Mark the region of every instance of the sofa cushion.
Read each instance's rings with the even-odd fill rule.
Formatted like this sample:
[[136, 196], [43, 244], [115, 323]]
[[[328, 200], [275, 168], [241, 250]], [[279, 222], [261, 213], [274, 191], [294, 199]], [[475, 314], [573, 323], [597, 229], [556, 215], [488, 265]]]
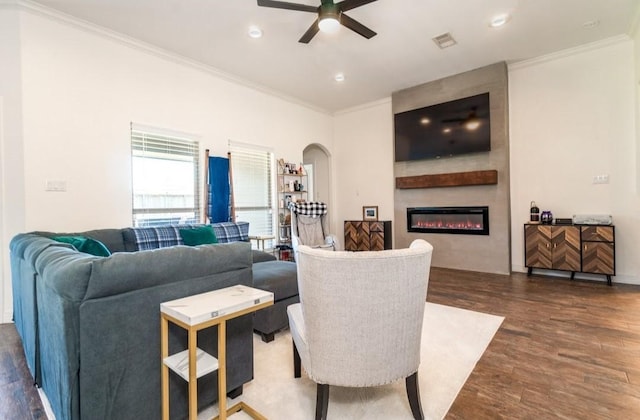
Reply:
[[99, 229], [81, 232], [74, 232], [70, 233], [60, 232], [55, 233], [51, 232], [38, 231], [32, 233], [50, 238], [57, 236], [82, 236], [91, 238], [99, 241], [104, 244], [111, 253], [118, 252], [127, 252], [136, 251], [137, 247], [134, 240], [128, 242], [126, 236], [126, 232], [131, 229], [111, 229]]
[[66, 243], [73, 245], [78, 251], [96, 256], [107, 257], [111, 255], [111, 253], [104, 244], [99, 241], [95, 239], [82, 236], [54, 236], [52, 239], [59, 242]]
[[131, 253], [117, 253], [108, 258], [100, 259], [93, 262], [85, 299], [92, 299], [120, 294], [144, 288], [178, 283], [185, 279], [210, 277], [217, 274], [233, 276], [234, 271], [251, 268], [252, 262], [250, 248], [250, 244], [238, 242], [199, 247], [178, 246]]
[[[61, 246], [51, 246], [39, 254], [35, 261], [35, 270], [39, 277], [38, 284], [35, 289], [41, 289], [46, 288], [47, 293], [52, 293], [58, 295], [62, 300], [79, 303], [85, 296], [89, 279], [92, 269], [92, 262], [99, 260], [105, 261], [111, 258], [96, 257], [89, 254], [79, 252], [71, 247]], [[40, 291], [36, 292], [40, 295]]]
[[192, 229], [180, 229], [179, 231], [185, 245], [192, 246], [207, 244], [211, 244], [218, 243], [216, 236], [213, 229], [209, 224], [204, 226], [191, 228]]
[[253, 264], [253, 275], [254, 287], [274, 293], [274, 301], [278, 301], [293, 296], [298, 295], [297, 272], [297, 267], [295, 263], [284, 261], [270, 261]]
[[259, 250], [254, 250], [256, 249], [252, 250], [253, 262], [254, 264], [257, 263], [269, 261], [274, 261], [278, 259], [271, 253], [266, 252]]

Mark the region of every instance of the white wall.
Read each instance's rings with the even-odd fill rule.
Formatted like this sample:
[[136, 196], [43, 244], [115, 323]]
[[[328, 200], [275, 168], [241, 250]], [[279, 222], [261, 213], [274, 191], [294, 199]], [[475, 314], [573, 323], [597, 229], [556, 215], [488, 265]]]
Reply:
[[2, 277], [0, 283], [0, 320], [7, 321], [11, 319], [11, 281], [3, 281], [10, 278], [10, 269], [8, 244], [10, 239], [24, 227], [24, 214], [25, 204], [23, 171], [24, 173], [22, 134], [22, 120], [20, 38], [19, 14], [17, 10], [11, 9], [4, 9], [0, 7], [0, 273]]
[[[307, 144], [320, 143], [332, 154], [333, 233], [343, 235], [343, 220], [362, 219], [362, 205], [379, 205], [379, 220], [394, 220], [393, 140], [391, 98], [354, 108], [331, 116], [242, 85], [215, 74], [122, 41], [111, 39], [94, 31], [26, 11], [0, 8], [0, 188], [0, 243], [2, 279], [0, 313], [6, 323], [12, 312], [8, 260], [8, 241], [15, 233], [38, 229], [58, 231], [126, 226], [131, 224], [130, 148], [129, 125], [131, 121], [200, 135], [202, 148], [210, 148], [213, 155], [225, 155], [228, 139], [273, 147], [277, 156], [289, 161], [302, 161], [302, 151]], [[512, 243], [513, 270], [523, 271], [522, 223], [527, 220], [531, 199], [560, 217], [580, 213], [612, 213], [616, 227], [617, 280], [640, 284], [640, 267], [635, 244], [640, 243], [639, 152], [640, 139], [634, 128], [634, 93], [640, 85], [640, 35], [635, 31], [635, 63], [633, 42], [625, 39], [596, 48], [587, 48], [510, 67]], [[67, 193], [44, 192], [45, 180], [67, 180]], [[592, 175], [610, 174], [609, 185], [591, 185]]]
[[640, 195], [640, 9], [636, 17], [635, 25], [632, 29], [632, 33], [634, 42], [635, 74], [635, 78], [634, 82], [636, 97], [636, 109], [635, 113], [636, 133], [636, 190]]
[[[393, 169], [393, 122], [391, 104], [391, 98], [383, 100], [341, 112], [334, 116], [334, 159], [335, 201], [338, 205], [334, 220], [336, 224], [334, 233], [344, 240], [344, 220], [362, 220], [362, 206], [378, 205], [378, 220], [394, 220], [394, 195], [395, 183]], [[391, 228], [396, 229], [395, 220]]]
[[[511, 66], [509, 70], [512, 270], [525, 271], [523, 249], [523, 223], [529, 219], [529, 202], [534, 199], [541, 208], [551, 210], [556, 217], [570, 217], [574, 214], [595, 213], [612, 214], [616, 228], [616, 275], [613, 281], [640, 284], [640, 265], [636, 244], [640, 242], [640, 199], [637, 185], [637, 140], [635, 128], [634, 77], [634, 43], [624, 37]], [[343, 220], [361, 219], [362, 205], [380, 205], [380, 219], [393, 221], [393, 122], [390, 102], [383, 101], [338, 113], [334, 119], [334, 148], [337, 234], [343, 234]], [[610, 182], [604, 185], [592, 185], [593, 175], [609, 174]], [[603, 280], [603, 276], [576, 275], [582, 277]], [[402, 222], [394, 219], [394, 229]]]
[[[616, 228], [616, 275], [614, 281], [640, 284], [640, 262], [637, 245], [640, 241], [640, 199], [636, 185], [636, 159], [634, 57], [634, 42], [625, 36], [577, 49], [511, 66], [509, 71], [510, 99], [512, 258], [514, 271], [524, 271], [523, 223], [528, 220], [530, 201], [535, 200], [541, 210], [551, 210], [555, 217], [570, 217], [574, 214], [611, 214]], [[592, 184], [595, 175], [609, 175], [609, 184]]]
[[[22, 53], [21, 73], [9, 80], [22, 88], [22, 134], [19, 142], [24, 148], [24, 157], [2, 155], [2, 166], [24, 161], [24, 171], [11, 172], [18, 185], [25, 186], [14, 194], [17, 199], [24, 195], [24, 219], [13, 226], [15, 232], [36, 230], [73, 231], [131, 225], [130, 121], [200, 135], [201, 153], [208, 147], [213, 155], [226, 155], [228, 140], [273, 147], [276, 156], [288, 161], [301, 162], [304, 146], [315, 142], [332, 150], [332, 116], [228, 80], [213, 73], [100, 34], [92, 30], [22, 10], [19, 19], [10, 15], [10, 23], [20, 25], [21, 39], [8, 38], [11, 45]], [[44, 192], [45, 180], [62, 180], [67, 182], [67, 192]], [[4, 214], [20, 206], [9, 196], [2, 209]], [[10, 296], [4, 296], [4, 321], [11, 314]], [[5, 268], [3, 282], [6, 291], [10, 287], [10, 276]], [[8, 238], [4, 237], [2, 247], [7, 251]], [[0, 67], [9, 56], [4, 53]]]

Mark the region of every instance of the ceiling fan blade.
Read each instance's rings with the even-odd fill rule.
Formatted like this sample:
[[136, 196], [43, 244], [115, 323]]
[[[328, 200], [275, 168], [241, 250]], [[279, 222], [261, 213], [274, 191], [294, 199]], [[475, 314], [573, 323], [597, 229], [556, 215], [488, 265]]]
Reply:
[[345, 11], [351, 10], [358, 7], [377, 1], [378, 0], [345, 0], [339, 3], [336, 3], [340, 10]]
[[340, 23], [344, 26], [350, 29], [364, 37], [369, 39], [376, 35], [376, 32], [375, 32], [353, 19], [342, 13], [340, 17]]
[[283, 9], [300, 11], [316, 13], [318, 12], [318, 7], [314, 6], [307, 5], [287, 2], [282, 1], [268, 0], [257, 0], [257, 6], [276, 8]]
[[319, 30], [318, 20], [317, 18], [314, 22], [303, 35], [299, 40], [298, 42], [306, 44], [310, 42], [313, 37], [317, 34]]

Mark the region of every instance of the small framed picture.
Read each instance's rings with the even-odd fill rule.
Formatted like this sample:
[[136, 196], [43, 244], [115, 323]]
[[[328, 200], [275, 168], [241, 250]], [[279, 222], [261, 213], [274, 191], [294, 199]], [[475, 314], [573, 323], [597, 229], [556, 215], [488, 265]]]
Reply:
[[363, 206], [363, 220], [366, 221], [377, 221], [378, 219], [378, 206]]

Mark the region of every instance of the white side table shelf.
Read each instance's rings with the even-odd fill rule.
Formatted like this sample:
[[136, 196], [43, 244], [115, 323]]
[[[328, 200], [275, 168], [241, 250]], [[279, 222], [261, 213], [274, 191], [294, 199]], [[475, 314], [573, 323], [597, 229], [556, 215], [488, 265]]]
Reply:
[[[218, 398], [219, 414], [216, 419], [225, 420], [229, 414], [242, 410], [256, 420], [266, 420], [266, 418], [242, 401], [227, 409], [226, 405], [226, 321], [258, 310], [273, 304], [274, 297], [273, 293], [241, 285], [230, 287], [167, 302], [161, 304], [161, 353], [162, 375], [162, 420], [169, 420], [169, 368], [175, 372], [189, 383], [189, 420], [197, 420], [197, 378], [218, 370]], [[188, 331], [188, 349], [170, 356], [168, 355], [168, 325], [169, 321]], [[218, 359], [197, 348], [197, 331], [218, 325]]]

